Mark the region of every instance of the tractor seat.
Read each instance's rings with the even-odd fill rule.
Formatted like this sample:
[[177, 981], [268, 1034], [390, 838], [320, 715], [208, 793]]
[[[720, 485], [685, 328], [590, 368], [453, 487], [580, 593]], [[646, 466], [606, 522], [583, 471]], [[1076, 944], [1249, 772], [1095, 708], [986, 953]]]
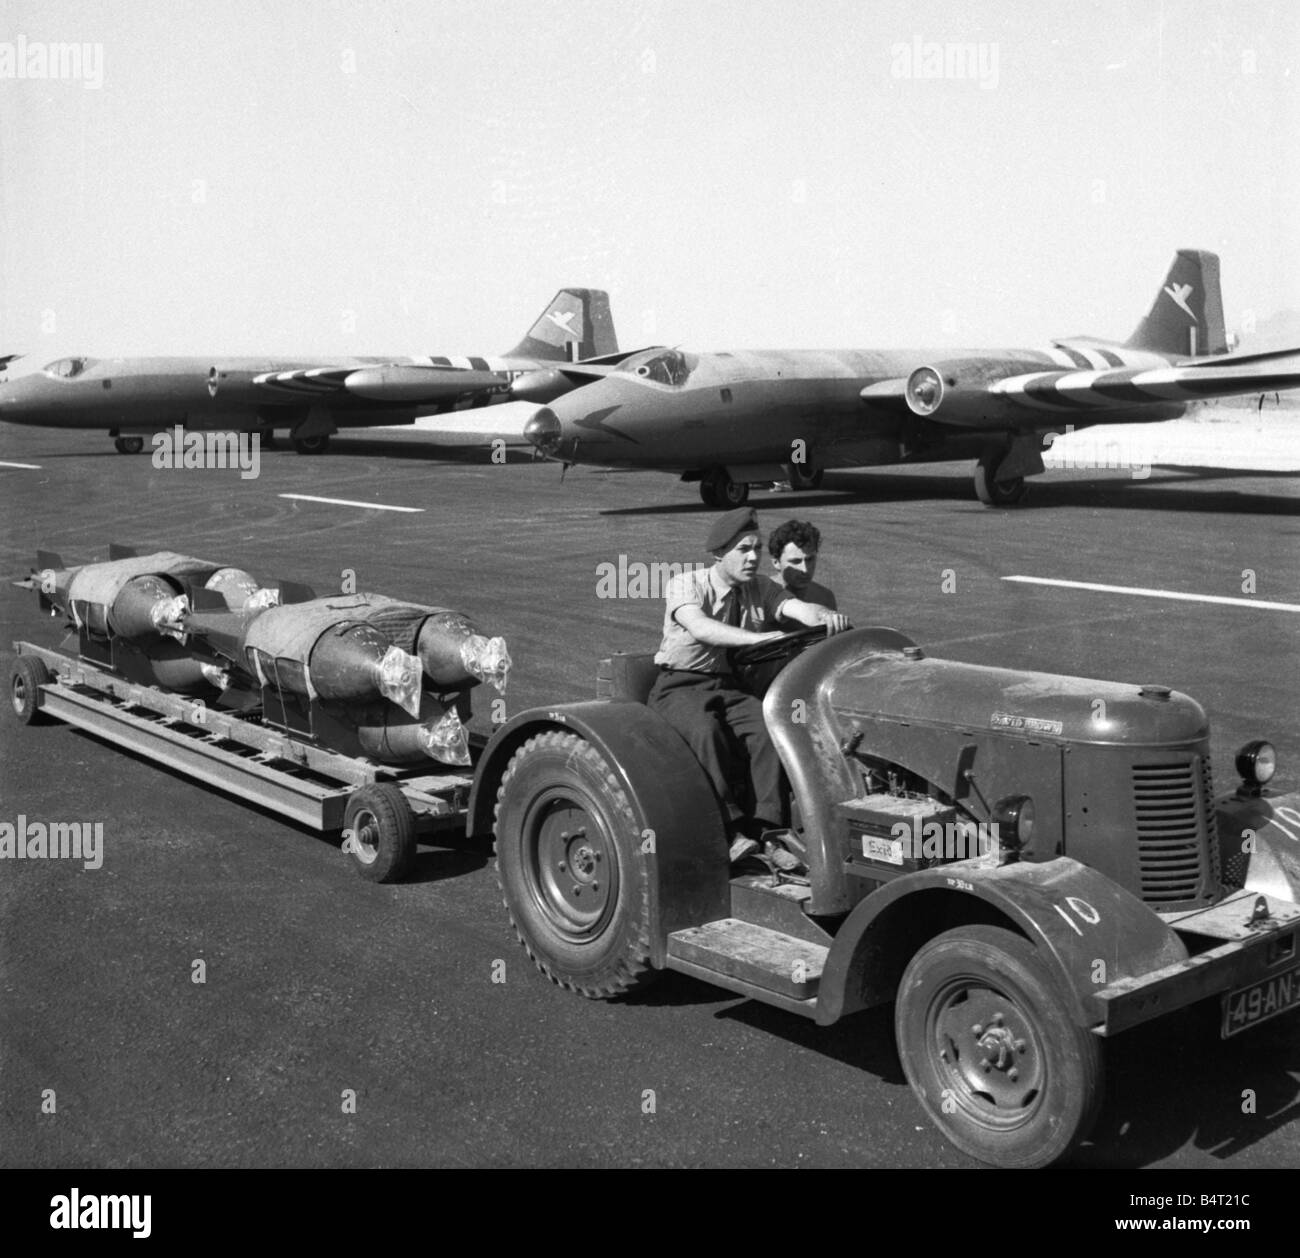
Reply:
[[619, 652], [610, 657], [600, 661], [597, 679], [597, 697], [646, 703], [653, 685], [659, 674], [659, 668], [654, 662], [653, 652]]

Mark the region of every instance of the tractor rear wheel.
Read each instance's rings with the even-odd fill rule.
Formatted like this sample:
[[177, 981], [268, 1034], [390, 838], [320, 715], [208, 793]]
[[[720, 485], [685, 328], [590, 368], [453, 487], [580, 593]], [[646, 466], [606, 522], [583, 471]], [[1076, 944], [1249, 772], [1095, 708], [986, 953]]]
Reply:
[[516, 934], [541, 971], [554, 982], [590, 998], [613, 998], [644, 986], [657, 976], [651, 965], [650, 877], [640, 853], [640, 832], [629, 796], [600, 750], [576, 734], [550, 730], [528, 739], [511, 758], [498, 792], [495, 825], [498, 882]]

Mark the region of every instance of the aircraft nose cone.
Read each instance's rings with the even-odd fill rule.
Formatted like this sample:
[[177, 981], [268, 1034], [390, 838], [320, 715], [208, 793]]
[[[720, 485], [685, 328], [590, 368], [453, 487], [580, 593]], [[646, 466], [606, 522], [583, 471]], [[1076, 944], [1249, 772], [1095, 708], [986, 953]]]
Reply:
[[524, 436], [538, 449], [548, 455], [557, 454], [563, 431], [560, 421], [554, 412], [549, 407], [542, 407], [525, 423]]

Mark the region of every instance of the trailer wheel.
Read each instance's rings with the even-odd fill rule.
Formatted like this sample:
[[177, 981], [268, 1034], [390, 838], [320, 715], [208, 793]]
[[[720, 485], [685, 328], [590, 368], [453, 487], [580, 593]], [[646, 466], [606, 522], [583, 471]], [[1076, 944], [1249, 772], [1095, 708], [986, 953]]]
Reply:
[[631, 802], [602, 754], [581, 736], [547, 731], [528, 740], [512, 757], [498, 791], [495, 825], [498, 884], [517, 936], [540, 970], [556, 983], [590, 998], [608, 998], [624, 994], [657, 977], [651, 966], [649, 879], [639, 853], [639, 836]]
[[51, 680], [50, 672], [43, 661], [31, 656], [20, 656], [15, 659], [11, 674], [11, 700], [14, 712], [21, 723], [26, 724], [40, 723], [43, 717], [40, 711], [40, 688]]
[[397, 786], [390, 784], [364, 786], [350, 796], [345, 813], [345, 828], [348, 838], [346, 848], [358, 873], [367, 880], [384, 883], [399, 881], [409, 869], [416, 852], [415, 817], [406, 798]]
[[906, 969], [896, 1003], [896, 1039], [905, 1074], [931, 1119], [957, 1147], [976, 1158], [1003, 1167], [1029, 1168], [1047, 1166], [1065, 1157], [1087, 1136], [1102, 1099], [1102, 1060], [1099, 1040], [1072, 1020], [1046, 965], [1026, 939], [1004, 928], [974, 925], [947, 931], [921, 948]]

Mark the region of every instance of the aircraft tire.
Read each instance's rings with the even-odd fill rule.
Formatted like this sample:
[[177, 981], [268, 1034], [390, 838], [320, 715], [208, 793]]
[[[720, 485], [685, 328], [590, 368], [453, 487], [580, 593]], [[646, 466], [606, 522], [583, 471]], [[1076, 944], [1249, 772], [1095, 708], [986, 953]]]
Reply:
[[730, 510], [745, 504], [749, 496], [749, 483], [734, 481], [723, 468], [715, 468], [704, 474], [700, 482], [700, 496], [705, 505], [719, 509]]
[[820, 489], [823, 479], [823, 469], [809, 467], [805, 464], [789, 464], [784, 467], [791, 489], [795, 491], [808, 491]]
[[987, 456], [979, 460], [974, 473], [974, 484], [977, 497], [983, 505], [995, 507], [1008, 507], [1016, 505], [1023, 499], [1028, 489], [1023, 476], [1002, 481], [996, 478], [1001, 455], [994, 457]]
[[326, 433], [308, 437], [291, 437], [291, 443], [294, 450], [301, 455], [313, 455], [322, 453], [328, 448], [330, 441], [330, 435]]
[[114, 439], [114, 446], [118, 453], [132, 455], [141, 453], [144, 448], [144, 438], [140, 436], [131, 436], [125, 437], [119, 436]]

